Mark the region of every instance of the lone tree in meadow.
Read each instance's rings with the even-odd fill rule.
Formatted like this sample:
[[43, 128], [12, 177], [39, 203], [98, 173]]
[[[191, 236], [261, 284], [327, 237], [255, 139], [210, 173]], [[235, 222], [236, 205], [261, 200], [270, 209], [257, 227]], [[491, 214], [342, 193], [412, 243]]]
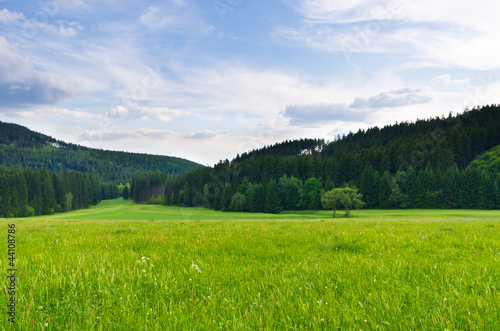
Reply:
[[322, 207], [325, 209], [332, 209], [333, 213], [333, 214], [334, 219], [336, 215], [337, 205], [339, 204], [341, 197], [342, 192], [340, 191], [343, 190], [338, 188], [330, 191], [325, 192], [321, 198]]
[[321, 200], [323, 208], [328, 209], [332, 208], [333, 214], [335, 218], [337, 206], [342, 205], [345, 209], [345, 216], [349, 217], [352, 209], [359, 208], [363, 207], [366, 203], [361, 200], [362, 196], [356, 188], [351, 188], [348, 187], [344, 188], [337, 188], [327, 192], [322, 196]]

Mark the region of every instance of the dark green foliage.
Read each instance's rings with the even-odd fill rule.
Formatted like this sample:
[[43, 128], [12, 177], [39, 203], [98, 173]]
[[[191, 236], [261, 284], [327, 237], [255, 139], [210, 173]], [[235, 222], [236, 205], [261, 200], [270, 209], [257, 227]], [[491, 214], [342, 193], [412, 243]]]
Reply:
[[264, 212], [264, 208], [266, 200], [266, 190], [262, 184], [251, 184], [247, 190], [246, 199], [249, 205], [249, 211], [257, 213], [258, 212]]
[[283, 205], [283, 210], [297, 210], [304, 209], [304, 203], [303, 199], [304, 193], [301, 181], [293, 176], [289, 178], [284, 174], [279, 180], [280, 194], [282, 199]]
[[168, 182], [165, 191], [165, 203], [192, 206], [203, 206], [220, 210], [232, 210], [232, 199], [236, 193], [244, 194], [247, 209], [252, 212], [311, 209], [321, 209], [321, 194], [337, 187], [358, 187], [368, 208], [498, 208], [499, 202], [498, 156], [500, 148], [496, 147], [468, 166], [476, 157], [498, 145], [500, 141], [500, 106], [493, 105], [467, 111], [459, 115], [402, 123], [350, 133], [331, 142], [304, 139], [284, 142], [243, 154], [232, 161], [224, 160], [212, 167], [199, 168], [179, 175]]
[[244, 194], [240, 192], [236, 192], [232, 197], [230, 210], [235, 211], [242, 212], [247, 210], [247, 205], [246, 198]]
[[129, 189], [127, 185], [125, 185], [123, 189], [122, 196], [124, 200], [128, 200], [129, 198]]
[[[168, 175], [160, 171], [146, 173], [140, 172], [134, 174], [130, 189], [129, 196], [131, 198], [137, 203], [144, 203], [148, 201], [152, 198], [163, 197], [167, 198], [165, 194], [165, 190], [167, 183], [170, 179]], [[190, 193], [187, 183], [185, 183], [183, 190], [178, 197], [178, 202], [181, 204], [185, 204], [189, 203]], [[168, 199], [171, 199], [170, 195]]]
[[461, 185], [460, 196], [460, 208], [478, 208], [480, 200], [480, 193], [479, 191], [481, 183], [481, 173], [476, 169], [468, 169], [461, 173], [460, 180]]
[[[22, 170], [18, 168], [6, 168], [0, 165], [0, 216], [7, 217], [27, 217], [35, 215], [50, 215], [56, 212], [69, 211], [88, 207], [96, 204], [102, 200], [101, 189], [101, 184], [97, 176], [82, 173], [74, 171], [62, 171], [57, 174], [46, 169], [33, 171], [28, 169]], [[117, 191], [117, 185], [112, 182], [109, 186]]]
[[201, 166], [193, 162], [178, 158], [144, 154], [99, 150], [62, 142], [45, 135], [32, 131], [19, 125], [0, 122], [0, 166], [27, 168], [32, 170], [48, 168], [56, 172], [63, 170], [74, 170], [87, 173], [95, 173], [105, 182], [125, 183], [131, 181], [135, 172], [160, 171], [174, 176], [186, 171], [191, 171]]
[[393, 187], [394, 185], [393, 179], [390, 175], [388, 171], [385, 171], [381, 177], [380, 176], [379, 186], [378, 190], [379, 194], [378, 198], [379, 200], [378, 206], [383, 209], [391, 208], [389, 200], [391, 196]]
[[[379, 201], [379, 185], [380, 177], [378, 172], [374, 170], [372, 166], [366, 166], [361, 175], [359, 184], [360, 192], [363, 194], [367, 209], [368, 208], [374, 208], [378, 205]], [[325, 188], [325, 190], [329, 190], [329, 188]]]
[[232, 186], [229, 183], [225, 188], [222, 199], [222, 211], [230, 211], [231, 209], [231, 205], [233, 194]]
[[489, 173], [496, 174], [500, 173], [500, 144], [494, 148], [481, 155], [468, 166], [473, 169], [477, 169], [481, 171], [485, 171]]
[[345, 216], [349, 217], [352, 209], [357, 208], [362, 208], [365, 204], [362, 200], [362, 195], [358, 192], [357, 188], [346, 187], [344, 188], [336, 188], [323, 194], [321, 198], [321, 202], [324, 209], [332, 209], [334, 218], [336, 214], [336, 210], [339, 205], [343, 206], [345, 210]]
[[120, 195], [120, 194], [118, 186], [114, 183], [110, 182], [112, 183], [103, 183], [101, 186], [101, 191], [102, 199], [105, 200], [115, 199], [121, 196]]
[[277, 213], [281, 212], [283, 208], [282, 205], [282, 201], [280, 193], [280, 188], [277, 182], [273, 178], [266, 186], [265, 202], [264, 211], [267, 213]]
[[321, 205], [322, 186], [321, 179], [316, 179], [314, 176], [305, 181], [304, 186], [304, 191], [307, 201], [307, 209], [313, 210], [320, 209]]

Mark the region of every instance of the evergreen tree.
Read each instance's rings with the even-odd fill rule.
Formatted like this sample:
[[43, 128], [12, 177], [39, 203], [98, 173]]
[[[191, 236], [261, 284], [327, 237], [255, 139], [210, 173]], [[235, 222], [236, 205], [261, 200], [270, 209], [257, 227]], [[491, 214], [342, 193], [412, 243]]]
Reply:
[[458, 169], [456, 165], [451, 168], [447, 169], [444, 175], [443, 182], [443, 199], [442, 204], [444, 208], [453, 209], [459, 207], [460, 193], [460, 177]]
[[460, 190], [460, 204], [461, 208], [470, 208], [468, 209], [478, 208], [480, 199], [480, 194], [479, 190], [481, 185], [481, 177], [480, 172], [476, 169], [471, 169], [467, 168], [464, 172], [461, 173], [460, 180], [461, 187]]
[[129, 198], [129, 192], [128, 185], [125, 185], [123, 189], [123, 198], [124, 200], [128, 200]]
[[278, 184], [273, 178], [266, 186], [265, 202], [264, 211], [267, 213], [280, 213], [283, 209], [281, 203], [282, 203], [280, 195], [280, 189]]
[[390, 202], [389, 204], [390, 197], [392, 193], [392, 188], [393, 180], [388, 171], [385, 171], [381, 177], [380, 178], [379, 183], [380, 181], [378, 193], [379, 191], [379, 207], [383, 209], [387, 209], [390, 208]]
[[322, 190], [321, 179], [317, 179], [313, 177], [305, 181], [304, 186], [304, 191], [306, 196], [307, 202], [307, 208], [311, 210], [318, 210], [321, 206], [321, 200]]
[[375, 208], [379, 205], [379, 195], [380, 177], [377, 171], [374, 170], [372, 166], [367, 166], [363, 171], [360, 178], [360, 191], [363, 196], [366, 203], [366, 207], [370, 209]]
[[492, 209], [496, 208], [497, 203], [496, 198], [497, 192], [497, 188], [495, 185], [495, 181], [492, 180], [490, 176], [487, 172], [482, 172], [481, 174], [479, 190], [479, 201], [478, 208], [485, 209]]
[[223, 194], [222, 201], [222, 211], [226, 212], [231, 210], [231, 205], [233, 194], [232, 186], [229, 184], [228, 184], [225, 189]]

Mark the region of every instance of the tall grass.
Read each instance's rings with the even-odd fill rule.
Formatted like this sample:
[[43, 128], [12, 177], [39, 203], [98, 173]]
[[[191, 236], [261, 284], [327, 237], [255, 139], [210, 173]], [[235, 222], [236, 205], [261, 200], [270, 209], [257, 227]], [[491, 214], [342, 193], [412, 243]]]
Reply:
[[[10, 329], [27, 330], [254, 330], [306, 329], [405, 330], [500, 330], [500, 242], [498, 217], [470, 220], [452, 220], [443, 212], [439, 217], [427, 221], [350, 219], [335, 220], [327, 218], [312, 220], [192, 221], [112, 221], [49, 219], [17, 220], [17, 265], [18, 271], [17, 322]], [[114, 209], [119, 213], [120, 207], [135, 208], [128, 205], [108, 203], [92, 211]], [[136, 206], [157, 213], [160, 207], [168, 214], [172, 209], [158, 206]], [[7, 274], [7, 253], [1, 259], [2, 270]], [[9, 329], [6, 312], [0, 326]], [[204, 211], [189, 211], [202, 218]], [[7, 221], [1, 221], [7, 233]], [[7, 286], [7, 279], [2, 277], [2, 284]]]

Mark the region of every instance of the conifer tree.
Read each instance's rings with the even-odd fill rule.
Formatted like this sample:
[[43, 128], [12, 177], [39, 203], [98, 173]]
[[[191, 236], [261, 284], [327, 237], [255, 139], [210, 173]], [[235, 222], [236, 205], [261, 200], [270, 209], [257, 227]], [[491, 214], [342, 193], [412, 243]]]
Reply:
[[266, 186], [265, 202], [264, 211], [267, 213], [278, 213], [282, 211], [282, 204], [281, 206], [282, 201], [281, 201], [279, 185], [277, 183], [274, 179], [271, 179], [271, 180]]

